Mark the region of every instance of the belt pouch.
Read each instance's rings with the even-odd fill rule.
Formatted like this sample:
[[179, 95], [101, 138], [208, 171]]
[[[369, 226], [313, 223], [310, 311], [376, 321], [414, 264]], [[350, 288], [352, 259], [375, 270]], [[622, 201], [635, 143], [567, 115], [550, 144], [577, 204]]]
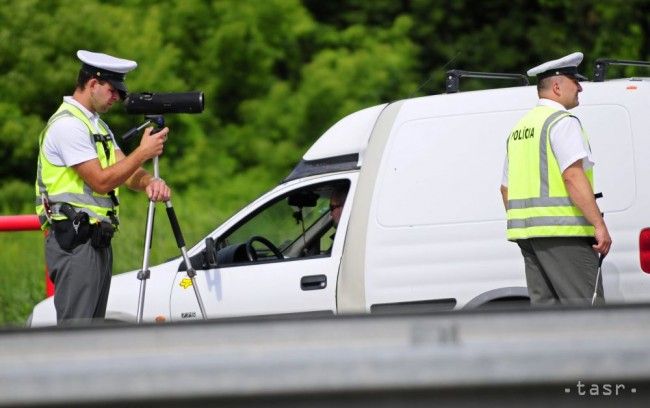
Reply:
[[91, 245], [95, 248], [109, 248], [112, 238], [114, 234], [114, 228], [112, 224], [107, 222], [97, 222], [92, 230], [91, 239]]

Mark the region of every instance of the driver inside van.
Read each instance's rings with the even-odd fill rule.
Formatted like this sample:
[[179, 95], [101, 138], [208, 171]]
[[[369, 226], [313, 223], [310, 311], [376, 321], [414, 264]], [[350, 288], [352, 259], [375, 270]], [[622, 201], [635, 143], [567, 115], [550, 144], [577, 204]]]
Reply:
[[322, 253], [329, 255], [331, 253], [337, 228], [339, 223], [345, 201], [347, 196], [348, 190], [347, 188], [339, 187], [333, 190], [330, 197], [329, 211], [330, 211], [329, 215], [332, 221], [332, 226], [334, 229], [334, 233], [331, 234], [330, 237], [331, 242], [328, 249]]
[[[347, 189], [338, 188], [333, 191], [330, 198], [329, 211], [330, 209], [330, 216], [332, 220], [334, 228], [337, 228], [345, 202], [347, 194]], [[332, 237], [333, 240], [333, 234]]]

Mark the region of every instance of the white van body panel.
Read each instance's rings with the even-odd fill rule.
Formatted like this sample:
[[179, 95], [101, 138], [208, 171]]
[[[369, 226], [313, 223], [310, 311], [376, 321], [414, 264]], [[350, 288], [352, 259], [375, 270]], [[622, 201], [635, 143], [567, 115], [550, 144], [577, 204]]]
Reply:
[[650, 277], [639, 268], [639, 234], [641, 229], [650, 226], [650, 163], [646, 155], [650, 150], [650, 118], [648, 114], [650, 95], [650, 83], [646, 80], [616, 80], [597, 84], [589, 83], [585, 84], [580, 106], [574, 110], [589, 134], [595, 163], [594, 172], [595, 190], [603, 193], [603, 198], [598, 200], [599, 207], [605, 214], [605, 220], [613, 240], [613, 245], [603, 264], [603, 281], [606, 300], [613, 303], [647, 302], [650, 298]]
[[55, 326], [57, 323], [57, 317], [55, 307], [54, 308], [53, 295], [40, 302], [34, 306], [33, 310], [26, 323], [26, 327], [36, 327]]
[[385, 304], [412, 302], [438, 302], [443, 309], [460, 308], [482, 294], [498, 288], [526, 288], [519, 248], [505, 239], [505, 214], [498, 187], [501, 181], [506, 139], [510, 129], [525, 112], [523, 106], [536, 104], [535, 96], [529, 97], [518, 88], [493, 91], [492, 95], [478, 92], [434, 96], [405, 101], [396, 118], [380, 163], [369, 218], [366, 281], [366, 310]]
[[[366, 311], [383, 304], [430, 301], [449, 302], [459, 309], [482, 294], [497, 288], [525, 287], [523, 261], [517, 246], [505, 240], [505, 215], [498, 187], [501, 181], [507, 136], [518, 120], [538, 101], [533, 86], [435, 96], [405, 101], [396, 118], [378, 168], [368, 222], [365, 280]], [[642, 109], [648, 105], [637, 99], [644, 90], [647, 102], [647, 82], [635, 83], [631, 90], [629, 81], [614, 81], [600, 84], [585, 83], [580, 106], [574, 111], [589, 134], [595, 162], [596, 191], [602, 191], [605, 197], [598, 201], [615, 244], [603, 265], [605, 296], [609, 302], [647, 301], [650, 297], [650, 279], [640, 270], [638, 262], [638, 236], [640, 229], [650, 224], [647, 210], [650, 197], [645, 179], [650, 170], [640, 155], [649, 150], [647, 137], [633, 139], [633, 135], [647, 134], [650, 124]]]
[[386, 104], [364, 109], [351, 114], [343, 118], [327, 130], [307, 151], [302, 158], [307, 161], [311, 161], [352, 154], [361, 154], [366, 148], [372, 130], [377, 118], [386, 105]]

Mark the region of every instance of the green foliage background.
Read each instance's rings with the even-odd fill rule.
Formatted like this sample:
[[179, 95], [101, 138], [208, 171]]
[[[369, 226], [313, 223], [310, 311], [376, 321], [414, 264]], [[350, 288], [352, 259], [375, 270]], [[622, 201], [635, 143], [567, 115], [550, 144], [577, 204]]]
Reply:
[[[79, 48], [103, 52], [139, 61], [139, 68], [127, 76], [130, 90], [164, 92], [202, 90], [206, 97], [206, 110], [200, 115], [167, 115], [166, 120], [172, 130], [161, 164], [161, 174], [174, 189], [173, 201], [188, 244], [193, 243], [253, 198], [281, 181], [323, 131], [343, 116], [364, 107], [413, 96], [443, 92], [446, 69], [521, 73], [540, 62], [580, 50], [585, 53], [584, 73], [592, 75], [592, 62], [599, 57], [647, 60], [649, 55], [650, 1], [527, 0], [456, 1], [428, 0], [174, 0], [166, 1], [128, 0], [116, 1], [80, 0], [0, 0], [0, 215], [32, 213], [37, 135], [64, 95], [71, 95], [79, 66], [75, 53]], [[20, 325], [44, 295], [43, 235], [37, 232], [0, 233], [0, 324]], [[140, 268], [147, 201], [142, 194], [122, 193], [122, 227], [114, 246], [116, 273]], [[152, 263], [158, 263], [178, 254], [162, 205], [157, 214]], [[118, 136], [141, 120], [116, 108], [104, 117]], [[485, 83], [464, 81], [463, 90], [485, 87]], [[134, 146], [122, 146], [127, 154]], [[618, 74], [635, 74], [627, 69]]]

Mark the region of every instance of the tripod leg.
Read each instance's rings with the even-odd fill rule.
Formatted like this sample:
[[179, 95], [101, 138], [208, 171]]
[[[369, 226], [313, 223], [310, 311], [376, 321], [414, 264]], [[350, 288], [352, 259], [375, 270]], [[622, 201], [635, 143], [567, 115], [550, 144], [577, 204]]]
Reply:
[[187, 274], [191, 281], [192, 285], [203, 319], [207, 319], [206, 311], [195, 280], [196, 272], [193, 268], [186, 250], [184, 238], [174, 210], [170, 200], [165, 202], [167, 214], [179, 249], [180, 249], [187, 268]]
[[155, 202], [150, 199], [148, 209], [145, 236], [144, 251], [142, 268], [138, 273], [137, 277], [140, 281], [140, 287], [136, 322], [139, 324], [142, 323], [146, 286], [146, 280], [150, 278], [149, 263], [149, 259], [151, 248], [153, 230], [153, 226], [155, 215]]

